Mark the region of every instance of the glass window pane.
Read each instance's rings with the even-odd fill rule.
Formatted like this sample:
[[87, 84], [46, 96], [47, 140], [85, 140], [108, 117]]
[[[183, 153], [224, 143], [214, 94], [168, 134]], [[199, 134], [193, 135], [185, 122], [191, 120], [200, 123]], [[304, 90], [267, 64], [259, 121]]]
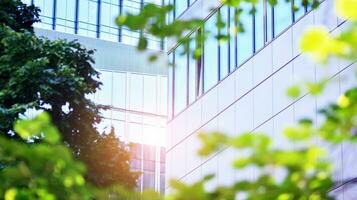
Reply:
[[176, 115], [183, 110], [186, 106], [187, 96], [186, 98], [187, 92], [187, 54], [183, 55], [182, 55], [184, 51], [184, 48], [181, 44], [175, 51], [175, 65], [174, 69], [175, 71], [174, 96], [174, 114]]
[[129, 129], [126, 136], [129, 139], [126, 141], [129, 141], [133, 143], [142, 143], [142, 124], [133, 123], [129, 123]]
[[[128, 29], [124, 27], [122, 30], [122, 42], [126, 44], [133, 45], [137, 45], [139, 36], [140, 34], [137, 32], [128, 30]], [[124, 14], [129, 13], [134, 14], [138, 14], [141, 8], [141, 4], [140, 1], [129, 1], [125, 0], [124, 2], [123, 0], [123, 12]]]
[[216, 15], [214, 15], [206, 22], [205, 27], [205, 31], [208, 31], [210, 35], [208, 37], [205, 41], [204, 46], [204, 92], [206, 92], [218, 82], [218, 42], [216, 38], [217, 34], [218, 34], [218, 30], [216, 26]]
[[127, 93], [126, 87], [127, 89], [126, 73], [113, 72], [113, 106], [117, 108], [127, 109], [126, 108], [126, 91]]
[[191, 5], [197, 0], [189, 0], [189, 4]]
[[180, 16], [187, 8], [187, 0], [175, 0], [175, 14], [176, 18]]
[[273, 28], [272, 30], [273, 24], [272, 25], [273, 18], [273, 14], [272, 16], [273, 10], [272, 12], [273, 8], [268, 2], [267, 5], [267, 9], [266, 13], [267, 11], [266, 23], [267, 25], [266, 26], [267, 42], [271, 41], [273, 37]]
[[254, 18], [255, 20], [255, 52], [256, 52], [261, 49], [264, 45], [264, 7], [263, 1], [260, 1], [255, 7], [256, 10]]
[[237, 36], [237, 62], [238, 67], [240, 65], [252, 55], [253, 51], [253, 35], [252, 24], [253, 16], [248, 12], [252, 9], [251, 4], [247, 3], [243, 3], [242, 6], [243, 13], [241, 13], [239, 19], [242, 24], [244, 28], [244, 32], [239, 32]]
[[96, 103], [103, 105], [107, 105], [111, 106], [112, 104], [112, 72], [101, 71], [100, 80], [102, 83], [100, 90], [98, 92], [98, 102]]
[[[174, 20], [174, 11], [172, 11], [168, 13], [168, 24], [172, 23]], [[169, 0], [168, 3], [170, 5], [174, 5], [174, 0]]]
[[78, 16], [79, 14], [78, 29], [78, 33], [81, 35], [92, 37], [96, 37], [96, 32], [97, 26], [96, 28], [97, 18], [98, 11], [97, 13], [98, 0], [79, 0], [79, 11]]
[[235, 8], [233, 7], [232, 6], [229, 10], [229, 19], [230, 17], [229, 26], [229, 32], [230, 36], [229, 40], [230, 44], [229, 45], [230, 63], [230, 72], [234, 71], [234, 70], [236, 67], [236, 40], [235, 29], [236, 25], [234, 20], [235, 14]]
[[31, 0], [21, 0], [22, 3], [29, 5], [31, 5]]
[[101, 21], [101, 27], [100, 32], [101, 30], [101, 35], [100, 35], [102, 39], [113, 41], [118, 41], [118, 28], [116, 24], [115, 23], [115, 19], [119, 14], [119, 1], [117, 0], [105, 0], [107, 1], [102, 1], [101, 8], [101, 18], [100, 23]]
[[134, 74], [130, 74], [130, 85], [129, 94], [130, 92], [129, 101], [129, 106], [130, 110], [138, 111], [142, 111], [143, 105], [143, 75]]
[[[189, 58], [189, 80], [188, 78], [189, 84], [188, 82], [189, 86], [189, 102], [190, 104], [194, 102], [196, 99], [196, 93], [197, 95], [196, 88], [197, 88], [196, 83], [196, 79], [197, 73], [196, 75], [197, 67], [197, 60], [192, 56], [194, 55], [190, 55]], [[196, 48], [196, 43], [195, 39], [193, 39], [192, 39], [190, 43], [190, 52], [193, 52]], [[192, 37], [193, 38], [195, 37], [195, 34], [193, 34]]]
[[[173, 104], [173, 72], [173, 68], [174, 67], [170, 66], [168, 68], [168, 104], [167, 102], [168, 108], [167, 107], [168, 113], [168, 119], [170, 119], [172, 118]], [[171, 53], [169, 56], [169, 64], [173, 64], [174, 62], [174, 53]]]
[[60, 1], [57, 1], [56, 22], [56, 30], [59, 31], [69, 33], [74, 33], [74, 29], [75, 11], [75, 0], [64, 0]]
[[160, 82], [159, 87], [158, 87], [160, 91], [159, 90], [160, 95], [158, 95], [158, 107], [159, 111], [158, 114], [163, 115], [167, 115], [167, 94], [168, 96], [167, 87], [167, 77], [162, 76], [162, 77], [159, 78]]
[[[229, 68], [228, 64], [229, 58], [229, 45], [228, 41], [224, 41], [220, 43], [220, 53], [219, 51], [220, 59], [219, 57], [220, 63], [220, 80], [221, 80], [228, 75]], [[228, 26], [228, 7], [225, 6], [220, 9], [220, 13], [222, 18], [222, 21], [227, 24], [226, 25], [224, 28], [219, 30], [221, 35], [226, 36], [228, 35], [228, 31], [229, 27]]]
[[294, 15], [295, 21], [302, 17], [305, 13], [305, 8], [302, 3], [304, 1], [302, 0], [294, 0], [294, 7], [296, 10], [294, 13]]
[[143, 110], [144, 112], [153, 113], [157, 113], [157, 95], [158, 97], [157, 88], [157, 76], [143, 75], [144, 77], [144, 105]]
[[291, 5], [292, 5], [290, 1], [289, 2], [283, 1], [282, 0], [278, 2], [277, 3], [274, 7], [274, 37], [276, 36], [284, 30], [291, 25], [292, 21], [292, 12]]
[[41, 12], [39, 13], [40, 15], [41, 22], [35, 24], [34, 26], [37, 27], [47, 29], [52, 29], [53, 11], [53, 4], [54, 6], [53, 0], [34, 0], [34, 5], [40, 8]]
[[120, 139], [124, 137], [125, 129], [125, 122], [123, 121], [112, 120], [112, 126], [114, 127], [115, 131], [115, 135], [119, 137]]

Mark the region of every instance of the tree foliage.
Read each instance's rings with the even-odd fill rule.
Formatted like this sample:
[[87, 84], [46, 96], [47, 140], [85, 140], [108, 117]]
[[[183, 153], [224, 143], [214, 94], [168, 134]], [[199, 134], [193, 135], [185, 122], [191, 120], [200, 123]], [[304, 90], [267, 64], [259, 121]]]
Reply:
[[[33, 32], [32, 24], [38, 20], [38, 8], [25, 5], [18, 0], [5, 0], [0, 2], [1, 6], [0, 29], [0, 132], [13, 139], [18, 138], [18, 134], [14, 134], [12, 126], [15, 121], [26, 114], [30, 110], [41, 110], [49, 113], [54, 123], [61, 133], [65, 143], [70, 146], [74, 154], [88, 165], [87, 179], [98, 186], [106, 186], [110, 184], [123, 183], [130, 187], [135, 187], [137, 175], [130, 172], [129, 165], [129, 154], [124, 145], [109, 146], [117, 143], [118, 138], [113, 135], [109, 136], [103, 135], [97, 131], [96, 126], [102, 120], [97, 106], [85, 96], [95, 93], [101, 84], [98, 80], [100, 74], [92, 67], [94, 50], [88, 50], [75, 41], [58, 40], [52, 41], [45, 38], [39, 38]], [[101, 163], [97, 160], [99, 156], [108, 153], [112, 155], [102, 156]], [[109, 167], [114, 164], [117, 167]]]
[[[16, 123], [14, 128], [22, 139], [22, 141], [8, 139], [2, 135], [0, 137], [0, 163], [2, 167], [0, 169], [0, 199], [10, 200], [31, 199], [41, 199], [45, 200], [64, 199], [90, 199], [91, 195], [89, 186], [87, 186], [84, 178], [85, 166], [77, 161], [74, 160], [72, 152], [65, 146], [61, 142], [59, 133], [57, 128], [50, 124], [50, 117], [47, 113], [43, 113], [31, 120], [19, 121]], [[28, 139], [32, 137], [41, 137], [45, 138], [42, 143], [38, 144], [27, 143]]]
[[[0, 199], [9, 200], [91, 200], [106, 200], [110, 199], [133, 200], [142, 198], [145, 200], [154, 200], [162, 198], [158, 194], [148, 191], [142, 195], [122, 185], [111, 185], [107, 187], [97, 187], [90, 183], [95, 181], [87, 181], [85, 178], [87, 168], [86, 165], [76, 159], [73, 155], [72, 150], [63, 144], [59, 131], [51, 122], [51, 118], [48, 113], [43, 112], [33, 119], [21, 120], [16, 121], [14, 127], [21, 140], [13, 140], [0, 134]], [[41, 138], [41, 143], [32, 143], [31, 140], [35, 138]]]

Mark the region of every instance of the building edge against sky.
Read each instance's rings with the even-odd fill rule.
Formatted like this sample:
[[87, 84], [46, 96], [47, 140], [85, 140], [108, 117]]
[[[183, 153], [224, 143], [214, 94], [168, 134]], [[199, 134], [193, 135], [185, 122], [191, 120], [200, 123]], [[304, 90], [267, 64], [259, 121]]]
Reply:
[[[329, 31], [336, 33], [348, 26], [348, 22], [342, 20], [335, 15], [333, 9], [333, 0], [321, 1], [320, 7], [316, 10], [302, 8], [295, 13], [291, 11], [292, 3], [301, 1], [279, 1], [277, 6], [273, 8], [264, 1], [257, 6], [258, 13], [254, 16], [242, 14], [241, 19], [246, 31], [230, 38], [229, 42], [220, 45], [213, 35], [218, 32], [214, 24], [217, 12], [221, 12], [222, 17], [228, 25], [226, 33], [232, 24], [233, 10], [221, 5], [220, 0], [198, 0], [194, 1], [185, 0], [171, 2], [176, 4], [175, 12], [170, 16], [171, 21], [175, 18], [188, 19], [198, 17], [206, 20], [204, 29], [193, 30], [193, 34], [198, 34], [207, 30], [214, 34], [204, 42], [204, 52], [199, 63], [188, 55], [182, 55], [182, 47], [173, 40], [168, 40], [169, 60], [175, 64], [175, 69], [169, 69], [168, 77], [169, 95], [167, 147], [166, 160], [166, 180], [178, 179], [188, 183], [196, 182], [210, 173], [217, 176], [207, 184], [207, 189], [220, 185], [230, 184], [239, 179], [254, 179], [257, 173], [254, 169], [235, 171], [231, 166], [231, 162], [237, 154], [234, 150], [228, 147], [207, 158], [201, 158], [196, 153], [200, 145], [197, 134], [202, 131], [218, 131], [233, 135], [248, 131], [265, 132], [274, 139], [274, 145], [288, 148], [281, 135], [284, 126], [298, 122], [301, 118], [312, 118], [317, 126], [323, 119], [318, 114], [318, 109], [336, 101], [339, 95], [355, 84], [353, 76], [353, 63], [333, 58], [328, 66], [324, 68], [316, 64], [308, 57], [300, 53], [299, 46], [299, 39], [307, 27], [321, 25], [326, 26]], [[357, 172], [354, 168], [357, 164], [357, 147], [345, 143], [335, 148], [329, 148], [335, 168], [334, 176], [335, 180], [346, 180], [357, 177]], [[286, 88], [298, 82], [319, 80], [326, 76], [331, 78], [330, 83], [323, 94], [318, 98], [305, 94], [296, 100], [292, 100], [286, 96]], [[346, 185], [331, 193], [336, 193], [338, 199], [352, 200], [356, 199], [355, 185]], [[166, 193], [170, 193], [170, 187], [166, 183]], [[192, 41], [191, 47], [197, 45]], [[220, 8], [213, 11], [212, 8]]]

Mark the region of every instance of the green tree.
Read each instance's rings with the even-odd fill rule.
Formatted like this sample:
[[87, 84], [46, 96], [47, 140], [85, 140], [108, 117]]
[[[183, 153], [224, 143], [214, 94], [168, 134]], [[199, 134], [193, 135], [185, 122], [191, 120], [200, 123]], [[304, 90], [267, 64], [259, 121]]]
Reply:
[[[111, 185], [107, 187], [97, 187], [89, 182], [85, 179], [86, 169], [86, 165], [76, 159], [73, 155], [72, 150], [63, 144], [61, 136], [58, 130], [51, 122], [50, 114], [43, 112], [33, 119], [21, 120], [15, 122], [14, 129], [19, 136], [20, 140], [14, 140], [0, 134], [0, 199], [9, 200], [89, 200], [95, 199], [100, 200], [116, 199], [127, 200], [134, 200], [142, 198], [146, 200], [154, 200], [161, 199], [159, 195], [153, 192], [148, 191], [142, 195], [121, 185]], [[28, 141], [34, 138], [42, 138], [41, 143], [33, 143]]]
[[[88, 185], [84, 179], [85, 167], [83, 164], [75, 160], [70, 150], [61, 142], [60, 135], [57, 128], [50, 124], [50, 117], [47, 113], [43, 113], [33, 119], [16, 122], [14, 128], [22, 141], [10, 139], [0, 134], [0, 163], [2, 167], [0, 169], [0, 177], [1, 181], [0, 188], [0, 199], [10, 200], [31, 199], [53, 200], [56, 199], [90, 199], [94, 196], [91, 190], [95, 188]], [[40, 136], [44, 138], [43, 142], [36, 144], [27, 143], [28, 138]]]
[[[47, 39], [37, 37], [33, 32], [32, 24], [38, 20], [38, 9], [33, 6], [26, 6], [19, 0], [1, 0], [0, 5], [0, 105], [0, 132], [13, 139], [19, 138], [12, 128], [12, 124], [29, 110], [43, 110], [48, 112], [61, 133], [65, 143], [70, 146], [75, 156], [84, 161], [88, 165], [89, 173], [85, 176], [97, 186], [105, 186], [109, 184], [124, 183], [129, 187], [135, 187], [137, 175], [129, 171], [129, 155], [124, 145], [115, 145], [109, 152], [113, 154], [104, 157], [98, 162], [99, 155], [103, 155], [104, 150], [98, 148], [95, 144], [106, 145], [111, 145], [119, 139], [103, 135], [97, 131], [96, 126], [102, 120], [97, 106], [85, 96], [95, 93], [101, 84], [98, 80], [100, 74], [92, 67], [94, 51], [85, 49], [78, 42], [62, 40], [51, 41]], [[107, 167], [116, 164], [116, 168]], [[124, 174], [119, 177], [118, 173]], [[100, 141], [100, 143], [93, 142]]]

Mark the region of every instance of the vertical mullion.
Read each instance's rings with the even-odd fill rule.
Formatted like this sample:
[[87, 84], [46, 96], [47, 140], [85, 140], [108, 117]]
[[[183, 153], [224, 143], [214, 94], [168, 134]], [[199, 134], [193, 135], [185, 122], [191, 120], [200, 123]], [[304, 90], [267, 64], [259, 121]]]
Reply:
[[56, 28], [56, 16], [57, 4], [57, 0], [53, 0], [53, 6], [52, 21], [52, 30], [55, 30]]
[[[217, 62], [218, 77], [217, 81], [218, 79], [217, 83], [218, 82], [221, 80], [221, 61], [220, 63], [221, 55], [221, 46], [218, 40], [219, 39], [216, 39], [217, 45], [217, 59], [218, 57]], [[222, 34], [221, 33], [221, 30], [217, 27], [216, 26], [218, 35]], [[220, 9], [216, 12], [218, 12], [217, 19], [215, 20], [218, 20], [218, 16], [221, 15], [221, 11]], [[215, 15], [211, 16], [214, 17], [214, 16]], [[221, 16], [220, 16], [221, 18], [223, 17]], [[216, 22], [217, 24], [217, 21]]]
[[[236, 51], [234, 53], [234, 68], [235, 70], [238, 66], [238, 53], [239, 55], [238, 48], [238, 33], [233, 32], [235, 33], [234, 36], [234, 49], [232, 50]], [[234, 8], [234, 12], [233, 14], [232, 12], [234, 19], [236, 14], [237, 14], [237, 8]], [[234, 20], [233, 19], [234, 23], [233, 25], [236, 30], [238, 28], [235, 26], [239, 25], [237, 24], [235, 19]]]
[[[122, 42], [122, 27], [121, 25], [118, 29], [118, 41], [121, 42]], [[123, 13], [123, 0], [119, 0], [119, 15], [122, 15]]]
[[292, 18], [291, 21], [292, 19], [292, 23], [296, 22], [295, 21], [295, 13], [294, 8], [295, 0], [291, 0], [291, 10], [292, 16], [291, 14]]
[[226, 11], [226, 16], [225, 20], [226, 24], [226, 37], [228, 37], [229, 35], [229, 39], [225, 41], [227, 42], [227, 44], [226, 49], [227, 47], [226, 51], [227, 49], [227, 54], [226, 59], [228, 59], [227, 64], [227, 76], [230, 72], [230, 34], [229, 31], [230, 33], [229, 24], [230, 19], [229, 16], [229, 10], [230, 10], [229, 6], [225, 6], [227, 7], [224, 9], [228, 9]]
[[[252, 36], [253, 34], [252, 39], [252, 48], [253, 46], [252, 50], [253, 50], [252, 54], [255, 53], [256, 49], [256, 29], [255, 25], [256, 13], [255, 14], [256, 10], [253, 15], [252, 13]], [[256, 6], [252, 4], [252, 9], [257, 9], [254, 7]]]
[[97, 3], [97, 22], [96, 37], [99, 38], [100, 38], [100, 25], [101, 19], [100, 21], [101, 15], [101, 0], [98, 0]]
[[275, 10], [273, 5], [271, 9], [271, 16], [272, 14], [271, 18], [272, 17], [271, 21], [272, 25], [272, 39], [275, 38]]
[[176, 18], [176, 0], [173, 0], [173, 7], [174, 5], [173, 14], [173, 20], [177, 19]]
[[231, 73], [231, 45], [231, 35], [230, 31], [231, 23], [230, 6], [227, 6], [228, 11], [227, 16], [227, 24], [226, 22], [227, 29], [228, 43], [227, 41], [228, 45], [227, 43], [228, 53], [227, 51], [228, 55], [228, 73]]
[[31, 5], [34, 5], [34, 0], [31, 0]]
[[[205, 50], [206, 52], [204, 41], [206, 40], [204, 40], [201, 45], [202, 45], [202, 55], [201, 59], [202, 71], [202, 91], [201, 96], [205, 91], [205, 82], [204, 80], [205, 76], [204, 72], [205, 74]], [[206, 32], [204, 25], [203, 26], [202, 34], [205, 34], [205, 30]]]
[[74, 30], [75, 34], [78, 34], [78, 28], [79, 12], [79, 0], [76, 0], [75, 3], [75, 13], [74, 26]]

